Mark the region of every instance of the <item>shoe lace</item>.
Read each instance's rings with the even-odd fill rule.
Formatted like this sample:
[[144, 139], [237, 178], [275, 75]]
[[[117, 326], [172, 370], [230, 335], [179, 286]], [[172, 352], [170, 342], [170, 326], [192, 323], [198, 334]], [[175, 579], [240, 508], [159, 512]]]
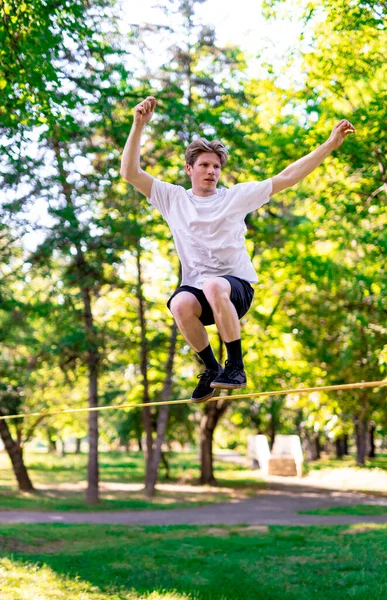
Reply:
[[207, 383], [214, 378], [214, 375], [215, 371], [211, 369], [206, 369], [204, 372], [198, 375], [197, 374], [197, 378], [201, 380], [201, 383], [205, 384]]
[[234, 375], [241, 372], [243, 369], [242, 365], [240, 365], [237, 363], [233, 363], [227, 360], [226, 359], [225, 366], [225, 371], [228, 375], [232, 377]]

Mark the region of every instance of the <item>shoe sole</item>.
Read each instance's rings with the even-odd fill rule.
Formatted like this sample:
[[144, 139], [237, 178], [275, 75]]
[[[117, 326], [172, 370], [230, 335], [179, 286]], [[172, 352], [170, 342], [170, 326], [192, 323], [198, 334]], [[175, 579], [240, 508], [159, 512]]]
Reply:
[[246, 383], [242, 384], [238, 384], [214, 383], [214, 382], [210, 384], [211, 387], [215, 389], [240, 389], [245, 388], [247, 384]]
[[195, 399], [197, 398], [191, 398], [190, 401], [192, 403], [199, 404], [204, 402], [213, 396], [215, 392], [215, 389], [214, 391], [207, 395], [207, 396], [201, 398]]

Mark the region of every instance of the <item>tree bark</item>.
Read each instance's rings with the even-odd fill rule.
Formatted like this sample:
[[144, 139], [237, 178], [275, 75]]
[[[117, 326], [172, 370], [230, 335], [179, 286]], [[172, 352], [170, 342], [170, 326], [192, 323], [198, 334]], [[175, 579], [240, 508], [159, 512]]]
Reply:
[[57, 450], [57, 443], [55, 440], [51, 439], [49, 439], [48, 442], [48, 452], [51, 453], [55, 453]]
[[277, 424], [276, 419], [276, 415], [271, 413], [270, 417], [269, 436], [269, 443], [270, 451], [272, 451], [274, 443], [276, 432], [276, 428]]
[[[96, 504], [99, 500], [99, 466], [98, 443], [99, 438], [98, 423], [98, 411], [90, 411], [88, 417], [88, 439], [89, 443], [88, 466], [88, 485], [86, 493], [86, 502], [89, 504]], [[89, 407], [94, 408], [98, 406], [98, 353], [96, 347], [91, 347], [88, 352], [89, 388]]]
[[371, 421], [369, 431], [369, 450], [368, 457], [371, 458], [375, 458], [376, 456], [375, 436], [376, 426], [374, 421]]
[[338, 459], [342, 459], [345, 453], [344, 450], [344, 436], [340, 436], [336, 438], [335, 443], [336, 458]]
[[[214, 484], [216, 481], [214, 476], [213, 463], [213, 439], [214, 431], [220, 419], [230, 405], [228, 399], [222, 399], [222, 400], [207, 402], [205, 405], [203, 414], [200, 425], [200, 464], [201, 468], [200, 483], [203, 484]], [[216, 390], [215, 394], [219, 396], [220, 390]]]
[[57, 443], [55, 439], [54, 438], [55, 433], [56, 435], [56, 430], [50, 426], [46, 426], [47, 439], [48, 447], [48, 452], [52, 453], [57, 451]]
[[344, 434], [343, 439], [343, 453], [344, 455], [348, 455], [349, 453], [348, 444], [349, 438], [348, 434]]
[[161, 454], [161, 461], [164, 467], [165, 471], [165, 479], [169, 480], [170, 478], [170, 473], [169, 464], [166, 453], [162, 451]]
[[314, 449], [315, 455], [315, 460], [319, 460], [321, 457], [321, 447], [320, 436], [319, 432], [315, 432], [313, 436]]
[[368, 424], [366, 418], [357, 417], [354, 419], [355, 423], [355, 431], [356, 453], [356, 462], [358, 466], [364, 466], [367, 454]]
[[311, 435], [305, 426], [301, 424], [300, 427], [300, 435], [302, 442], [302, 448], [305, 455], [307, 461], [312, 461], [320, 459], [320, 448], [319, 437], [318, 433], [313, 432]]
[[[74, 242], [76, 250], [76, 268], [79, 289], [81, 294], [83, 305], [83, 315], [87, 345], [88, 393], [88, 400], [89, 408], [93, 409], [98, 407], [98, 376], [99, 358], [98, 343], [92, 311], [92, 295], [91, 288], [93, 280], [78, 236]], [[88, 439], [89, 443], [88, 464], [88, 485], [86, 493], [86, 503], [93, 504], [99, 502], [99, 477], [98, 454], [98, 411], [91, 410], [88, 416]], [[79, 234], [79, 225], [72, 198], [73, 187], [68, 182], [68, 176], [62, 155], [58, 137], [53, 137], [52, 142], [57, 162], [62, 190], [66, 200], [67, 207], [71, 210], [74, 223], [74, 233]]]
[[64, 440], [62, 437], [58, 437], [58, 441], [60, 442], [59, 447], [57, 444], [57, 455], [60, 457], [65, 457], [66, 455], [65, 441]]
[[0, 435], [11, 462], [18, 485], [20, 491], [29, 492], [33, 492], [35, 491], [23, 460], [22, 452], [17, 443], [13, 439], [7, 424], [5, 420], [0, 420]]
[[[84, 310], [84, 321], [86, 333], [87, 347], [88, 391], [88, 400], [89, 408], [94, 409], [98, 407], [98, 375], [99, 359], [98, 344], [92, 311], [91, 292], [88, 283], [88, 278], [87, 267], [83, 251], [77, 245], [77, 265]], [[99, 502], [99, 461], [98, 444], [99, 440], [98, 419], [98, 410], [91, 410], [88, 414], [88, 440], [89, 444], [88, 463], [88, 486], [86, 492], [86, 502], [89, 504], [94, 504]]]
[[[147, 469], [145, 483], [145, 490], [148, 497], [154, 496], [161, 455], [162, 453], [162, 446], [164, 439], [168, 421], [169, 411], [169, 405], [160, 406], [157, 421], [156, 438], [151, 458], [147, 465]], [[172, 389], [172, 379], [174, 358], [176, 350], [177, 334], [177, 327], [175, 321], [171, 328], [171, 334], [169, 351], [166, 368], [166, 377], [164, 383], [162, 395], [162, 401], [166, 402], [171, 399]]]
[[[148, 351], [147, 332], [145, 314], [145, 303], [142, 288], [143, 284], [142, 279], [141, 252], [140, 241], [138, 239], [136, 256], [137, 274], [137, 288], [136, 292], [138, 303], [138, 314], [140, 323], [141, 341], [141, 346], [140, 355], [141, 363], [140, 367], [141, 371], [143, 387], [143, 403], [149, 403], [150, 399], [149, 397], [148, 366]], [[147, 481], [149, 465], [152, 459], [153, 445], [153, 429], [151, 412], [149, 407], [145, 406], [142, 409], [143, 424], [145, 435], [146, 471], [145, 481]]]
[[[230, 404], [226, 399], [222, 400], [207, 402], [204, 407], [204, 411], [200, 423], [200, 462], [201, 472], [199, 481], [203, 484], [212, 484], [216, 482], [213, 466], [213, 441], [214, 431], [220, 419], [227, 409]], [[224, 356], [224, 345], [220, 335], [218, 332], [218, 361], [222, 365]], [[215, 390], [215, 396], [219, 396], [220, 390]]]

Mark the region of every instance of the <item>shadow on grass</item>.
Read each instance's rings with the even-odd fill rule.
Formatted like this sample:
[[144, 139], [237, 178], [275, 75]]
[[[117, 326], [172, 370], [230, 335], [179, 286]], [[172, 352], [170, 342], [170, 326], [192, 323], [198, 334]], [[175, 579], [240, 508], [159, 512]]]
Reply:
[[[167, 481], [161, 472], [159, 479], [159, 488], [154, 499], [149, 501], [142, 490], [144, 477], [144, 462], [142, 454], [126, 455], [116, 452], [101, 454], [100, 467], [101, 493], [101, 503], [91, 506], [87, 505], [84, 498], [86, 486], [86, 455], [67, 455], [63, 457], [48, 455], [36, 454], [30, 453], [26, 458], [37, 492], [32, 494], [21, 493], [16, 490], [12, 471], [9, 465], [1, 471], [0, 492], [0, 509], [11, 509], [68, 511], [139, 510], [157, 510], [203, 506], [209, 504], [247, 498], [266, 486], [265, 482], [257, 481], [256, 474], [251, 474], [243, 467], [225, 462], [216, 461], [217, 483], [213, 487], [201, 486], [198, 480], [199, 474], [199, 467], [196, 453], [171, 454], [170, 477]], [[5, 457], [0, 457], [3, 462]]]
[[[242, 500], [255, 495], [262, 489], [272, 490], [287, 495], [320, 494], [349, 493], [333, 485], [327, 486], [305, 480], [267, 482], [256, 480], [260, 473], [248, 471], [243, 465], [217, 459], [215, 463], [216, 484], [210, 488], [201, 486], [198, 481], [199, 467], [196, 453], [170, 453], [170, 479], [166, 480], [161, 472], [159, 490], [153, 501], [149, 501], [141, 490], [143, 481], [144, 463], [142, 454], [132, 453], [125, 455], [119, 452], [101, 453], [101, 503], [93, 506], [86, 505], [84, 498], [84, 491], [86, 487], [86, 455], [68, 455], [62, 458], [52, 455], [32, 454], [27, 455], [29, 468], [33, 470], [33, 480], [38, 490], [38, 494], [21, 494], [16, 491], [12, 471], [10, 467], [1, 470], [0, 493], [0, 509], [52, 510], [57, 511], [152, 510], [197, 507], [215, 503]], [[333, 468], [339, 463], [343, 468], [353, 466], [354, 459], [349, 457], [341, 461], [330, 459], [320, 461], [319, 466]], [[386, 492], [363, 491], [369, 495], [385, 496]], [[377, 458], [377, 464], [387, 464], [387, 456], [382, 456]], [[170, 487], [167, 491], [165, 483]], [[5, 457], [0, 457], [0, 463]]]
[[50, 511], [72, 511], [91, 512], [129, 510], [160, 510], [184, 508], [193, 508], [208, 505], [217, 502], [226, 502], [232, 499], [229, 493], [217, 494], [205, 492], [198, 494], [193, 498], [187, 494], [159, 492], [153, 500], [147, 500], [142, 493], [128, 495], [115, 493], [113, 498], [102, 494], [100, 503], [91, 505], [86, 504], [84, 493], [72, 494], [65, 493], [55, 490], [38, 491], [33, 494], [26, 493], [17, 495], [11, 494], [0, 494], [0, 510], [27, 510]]
[[112, 482], [101, 482], [100, 502], [92, 505], [86, 504], [85, 499], [86, 481], [78, 491], [64, 489], [52, 488], [38, 489], [33, 493], [14, 492], [5, 487], [0, 487], [0, 510], [72, 511], [91, 512], [129, 510], [160, 510], [186, 508], [195, 508], [208, 505], [246, 499], [256, 495], [260, 490], [266, 489], [267, 485], [264, 481], [253, 482], [246, 480], [239, 481], [221, 480], [214, 486], [204, 486], [194, 482], [180, 484], [176, 481], [168, 481], [168, 486], [159, 485], [154, 498], [150, 499], [146, 497], [142, 484], [137, 486], [137, 489], [117, 489]]

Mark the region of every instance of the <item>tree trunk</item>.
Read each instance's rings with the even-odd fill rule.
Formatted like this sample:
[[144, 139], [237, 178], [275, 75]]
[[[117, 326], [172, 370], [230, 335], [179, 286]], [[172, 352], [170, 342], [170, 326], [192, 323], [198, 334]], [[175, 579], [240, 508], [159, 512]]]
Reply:
[[35, 491], [27, 471], [25, 464], [24, 464], [22, 452], [17, 443], [13, 439], [7, 424], [5, 420], [0, 420], [0, 435], [11, 462], [18, 485], [20, 491], [29, 492]]
[[22, 428], [17, 423], [16, 426], [16, 443], [21, 453], [23, 452], [22, 435]]
[[342, 459], [344, 455], [344, 436], [340, 436], [336, 438], [335, 442], [336, 458], [338, 459]]
[[56, 440], [50, 439], [48, 441], [48, 452], [51, 453], [56, 453], [57, 449], [57, 444]]
[[57, 444], [57, 455], [60, 457], [65, 457], [66, 455], [66, 451], [64, 439], [58, 436], [58, 442], [60, 442], [59, 447]]
[[355, 420], [355, 431], [356, 453], [356, 462], [358, 466], [364, 466], [367, 454], [368, 423], [366, 419], [357, 417]]
[[[136, 256], [137, 272], [137, 288], [136, 292], [138, 303], [138, 314], [140, 323], [141, 339], [141, 348], [140, 352], [142, 381], [143, 385], [143, 403], [147, 403], [150, 401], [149, 394], [149, 387], [147, 365], [148, 367], [148, 351], [147, 332], [145, 314], [145, 303], [142, 288], [143, 284], [142, 280], [141, 251], [140, 241], [138, 239]], [[152, 459], [153, 445], [153, 436], [152, 415], [149, 407], [145, 406], [142, 409], [142, 416], [145, 435], [146, 471], [145, 481], [147, 481], [149, 465]]]
[[[92, 298], [91, 287], [94, 280], [86, 261], [84, 252], [81, 247], [80, 236], [74, 241], [76, 249], [76, 265], [79, 289], [81, 294], [83, 305], [83, 314], [86, 337], [88, 380], [88, 400], [89, 408], [93, 409], [98, 407], [98, 374], [99, 360], [98, 343], [92, 311]], [[88, 485], [86, 493], [86, 503], [93, 504], [99, 502], [99, 478], [98, 455], [98, 411], [91, 410], [88, 416], [88, 440], [89, 444], [88, 465]], [[52, 142], [57, 162], [63, 194], [66, 199], [66, 203], [72, 214], [74, 225], [74, 233], [80, 234], [80, 229], [76, 212], [72, 199], [73, 187], [68, 181], [68, 177], [60, 147], [59, 137], [53, 137]]]
[[276, 432], [276, 427], [277, 423], [276, 422], [276, 418], [275, 414], [271, 414], [270, 417], [269, 436], [269, 443], [270, 451], [272, 451], [274, 443]]
[[320, 434], [317, 432], [315, 432], [313, 436], [315, 458], [315, 460], [319, 460], [321, 457], [321, 451]]
[[[98, 343], [94, 323], [91, 304], [91, 294], [89, 286], [87, 284], [88, 280], [87, 267], [84, 255], [80, 247], [77, 245], [77, 264], [84, 309], [84, 320], [86, 333], [87, 349], [88, 384], [88, 402], [90, 410], [98, 407], [98, 374], [99, 360]], [[98, 422], [98, 410], [91, 410], [88, 414], [88, 440], [89, 444], [88, 463], [88, 485], [86, 493], [86, 502], [89, 504], [94, 504], [99, 502], [99, 467], [98, 444], [99, 439]]]
[[370, 425], [369, 434], [369, 450], [368, 457], [371, 458], [375, 458], [376, 454], [375, 437], [376, 426], [374, 421], [371, 421]]
[[305, 455], [307, 461], [312, 461], [320, 459], [320, 447], [318, 434], [313, 432], [312, 436], [305, 426], [301, 424], [300, 427], [300, 435], [302, 442], [302, 448]]
[[344, 434], [343, 439], [343, 453], [344, 455], [348, 455], [349, 453], [348, 444], [349, 438], [348, 434]]
[[170, 478], [170, 473], [169, 464], [166, 453], [162, 451], [161, 454], [161, 461], [164, 467], [165, 471], [165, 479], [169, 480]]
[[[206, 402], [200, 424], [200, 464], [201, 470], [200, 479], [200, 483], [205, 484], [212, 484], [216, 482], [214, 475], [213, 464], [213, 441], [214, 431], [221, 417], [228, 408], [229, 402], [225, 399], [221, 400]], [[220, 335], [218, 332], [218, 361], [222, 365], [224, 356], [224, 345]], [[220, 396], [220, 390], [216, 388], [214, 396]]]
[[[90, 411], [88, 417], [88, 439], [89, 443], [88, 466], [88, 485], [86, 493], [86, 503], [91, 504], [99, 503], [99, 468], [98, 445], [99, 432], [98, 429], [98, 411]], [[97, 350], [89, 350], [88, 355], [89, 381], [89, 407], [93, 408], [98, 406], [98, 378], [97, 374], [98, 366], [98, 361]]]
[[54, 434], [56, 434], [56, 430], [55, 430], [49, 426], [46, 427], [47, 438], [48, 448], [48, 452], [56, 452], [57, 450], [57, 443], [55, 439], [54, 438]]
[[[229, 402], [226, 398], [221, 400], [208, 402], [205, 405], [203, 414], [200, 425], [200, 462], [201, 468], [200, 483], [205, 484], [212, 484], [216, 481], [214, 476], [213, 465], [213, 439], [214, 431], [221, 417], [225, 412], [229, 406]], [[219, 395], [220, 390], [216, 390], [215, 395]]]
[[75, 441], [75, 454], [79, 455], [81, 452], [81, 446], [82, 438], [78, 438], [78, 436]]
[[[155, 443], [150, 461], [147, 461], [147, 467], [145, 483], [145, 490], [148, 497], [154, 496], [161, 455], [162, 453], [162, 446], [168, 421], [169, 411], [169, 405], [159, 407], [157, 422], [157, 430]], [[176, 350], [177, 334], [177, 327], [175, 321], [171, 328], [171, 334], [169, 351], [166, 368], [166, 377], [164, 383], [162, 395], [162, 401], [166, 402], [171, 399], [172, 389], [172, 379], [174, 358]]]
[[[214, 428], [210, 424], [212, 420], [208, 412], [214, 413], [214, 410], [211, 411], [205, 410], [201, 420], [200, 429], [200, 455], [201, 459], [200, 464], [201, 468], [200, 483], [205, 484], [214, 484], [216, 480], [215, 479], [213, 469], [213, 436]], [[211, 403], [211, 408], [216, 410], [215, 404]]]

